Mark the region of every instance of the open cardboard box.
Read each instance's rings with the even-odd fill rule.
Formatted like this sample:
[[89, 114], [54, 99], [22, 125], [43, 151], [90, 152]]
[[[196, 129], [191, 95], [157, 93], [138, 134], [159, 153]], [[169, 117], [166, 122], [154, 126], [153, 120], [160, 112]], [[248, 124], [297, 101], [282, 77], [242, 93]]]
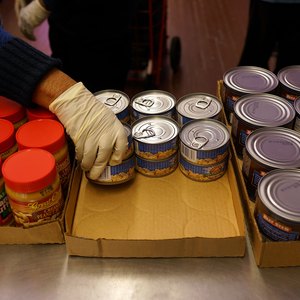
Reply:
[[[256, 263], [260, 267], [277, 267], [300, 266], [300, 241], [281, 242], [268, 240], [261, 234], [257, 225], [254, 215], [255, 203], [249, 199], [242, 173], [242, 160], [239, 159], [233, 146], [232, 162], [237, 176], [239, 187], [242, 197], [242, 201], [244, 208], [246, 217], [246, 221], [250, 239]], [[223, 91], [223, 83], [220, 79], [217, 84], [218, 86], [218, 95], [219, 99], [222, 99]]]
[[211, 182], [196, 182], [184, 176], [178, 168], [172, 173], [163, 177], [153, 178], [137, 173], [133, 180], [123, 184], [112, 186], [102, 185], [96, 185], [88, 181], [79, 167], [76, 168], [65, 216], [66, 226], [65, 236], [67, 251], [69, 255], [93, 257], [244, 257], [246, 245], [245, 236], [245, 228], [243, 210], [235, 172], [230, 160], [227, 172], [218, 180]]

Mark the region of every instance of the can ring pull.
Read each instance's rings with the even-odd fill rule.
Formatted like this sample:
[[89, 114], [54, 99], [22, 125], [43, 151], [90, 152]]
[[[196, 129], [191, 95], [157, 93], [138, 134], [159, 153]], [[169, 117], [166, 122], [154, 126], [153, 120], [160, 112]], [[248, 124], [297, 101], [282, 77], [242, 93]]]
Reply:
[[196, 136], [192, 142], [192, 147], [199, 149], [200, 149], [206, 145], [209, 141], [205, 136]]
[[137, 99], [136, 102], [137, 104], [147, 107], [151, 107], [154, 103], [155, 102], [151, 99], [143, 98], [139, 99]]
[[145, 138], [149, 138], [155, 136], [155, 133], [153, 129], [149, 127], [146, 128], [141, 131], [135, 133], [134, 136], [137, 139]]
[[201, 98], [198, 102], [197, 100], [196, 107], [201, 109], [205, 109], [210, 106], [210, 105], [212, 101], [209, 97], [201, 97]]
[[114, 94], [113, 96], [106, 99], [105, 101], [105, 105], [110, 106], [114, 106], [121, 100], [122, 96], [120, 95], [118, 99]]

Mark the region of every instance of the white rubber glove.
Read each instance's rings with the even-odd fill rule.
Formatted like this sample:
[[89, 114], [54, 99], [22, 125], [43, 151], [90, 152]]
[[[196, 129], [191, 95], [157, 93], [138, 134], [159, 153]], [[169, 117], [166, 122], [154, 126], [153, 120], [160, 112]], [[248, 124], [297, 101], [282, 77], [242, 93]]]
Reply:
[[21, 9], [28, 5], [32, 0], [15, 0], [14, 7], [15, 13], [18, 20], [19, 18], [19, 17]]
[[127, 136], [123, 125], [117, 118], [111, 109], [107, 107], [92, 94], [81, 82], [79, 82], [67, 90], [52, 102], [49, 107], [50, 112], [55, 113], [66, 129], [66, 132], [69, 134], [75, 145], [76, 159], [81, 161], [81, 166], [84, 171], [89, 171], [89, 177], [95, 180], [100, 176], [108, 162], [112, 165], [120, 164], [127, 148]]
[[20, 30], [24, 35], [27, 38], [34, 41], [36, 38], [33, 32], [34, 32], [34, 28], [41, 24], [45, 19], [47, 19], [50, 14], [50, 12], [44, 8], [40, 2], [40, 0], [33, 0], [31, 3], [21, 9], [19, 14], [18, 23]]

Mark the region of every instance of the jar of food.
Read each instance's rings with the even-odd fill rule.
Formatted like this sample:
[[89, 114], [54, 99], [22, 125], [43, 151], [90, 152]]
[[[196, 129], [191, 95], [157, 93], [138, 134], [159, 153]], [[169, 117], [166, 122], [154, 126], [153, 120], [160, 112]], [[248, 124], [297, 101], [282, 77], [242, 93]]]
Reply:
[[35, 107], [28, 108], [26, 109], [27, 117], [29, 121], [40, 119], [47, 119], [58, 120], [58, 119], [54, 113], [43, 107], [39, 106], [35, 106]]
[[0, 157], [3, 161], [12, 154], [18, 150], [15, 138], [15, 129], [12, 123], [12, 122], [9, 121], [5, 119], [0, 119]]
[[8, 198], [6, 192], [3, 178], [2, 173], [2, 161], [0, 156], [0, 226], [8, 225], [12, 223], [13, 217], [11, 209]]
[[246, 138], [254, 130], [263, 127], [286, 127], [292, 129], [295, 117], [295, 111], [292, 105], [285, 99], [281, 97], [266, 93], [261, 94], [249, 95], [242, 96], [235, 102], [234, 109], [234, 113], [232, 121], [232, 139], [238, 156], [242, 156]]
[[53, 220], [60, 216], [62, 212], [64, 204], [61, 188], [60, 180], [57, 172], [55, 158], [51, 153], [42, 149], [25, 149], [17, 152], [7, 158], [3, 165], [2, 170], [6, 191], [15, 220], [17, 226], [22, 226], [27, 227], [45, 222], [46, 221]]
[[300, 65], [293, 65], [284, 68], [278, 71], [277, 75], [279, 82], [279, 89], [278, 94], [282, 97], [286, 99], [291, 102], [292, 106], [295, 100], [300, 96]]
[[175, 104], [176, 106], [176, 99], [174, 95], [165, 91], [159, 90], [146, 90], [148, 91], [141, 92], [132, 97], [131, 104], [132, 121], [135, 121], [143, 117], [149, 117], [157, 115], [161, 116], [165, 116], [171, 118], [176, 118]]
[[21, 105], [20, 104], [0, 95], [0, 118], [8, 120], [13, 123], [13, 124], [16, 130], [17, 129], [27, 121], [26, 109]]
[[252, 66], [240, 66], [230, 69], [224, 73], [223, 77], [224, 95], [222, 95], [224, 107], [228, 122], [232, 124], [233, 111], [234, 103], [242, 96], [247, 94], [268, 93], [275, 93], [278, 86], [278, 79], [276, 75], [272, 72], [266, 69], [258, 67]]
[[130, 100], [129, 96], [125, 93], [121, 91], [117, 90], [111, 90], [107, 89], [109, 90], [102, 90], [95, 93], [94, 96], [114, 112], [116, 116], [121, 122], [130, 124], [130, 114], [129, 110]]
[[57, 169], [59, 174], [64, 195], [66, 196], [68, 190], [68, 186], [71, 172], [71, 167], [70, 158], [63, 125], [59, 122], [54, 120], [48, 119], [39, 119], [37, 120], [30, 121], [20, 127], [16, 133], [16, 139], [19, 150], [31, 148], [38, 148], [46, 150], [53, 154], [55, 158], [57, 165]]
[[193, 120], [209, 118], [221, 120], [222, 105], [218, 98], [212, 95], [204, 93], [192, 93], [184, 96], [180, 98], [176, 104], [177, 121], [180, 127], [181, 126], [190, 121]]
[[267, 238], [274, 241], [292, 241], [299, 240], [300, 236], [300, 203], [299, 199], [300, 189], [300, 170], [290, 169], [278, 169], [276, 170], [272, 170], [261, 179], [258, 185], [254, 215], [259, 228], [263, 235]]

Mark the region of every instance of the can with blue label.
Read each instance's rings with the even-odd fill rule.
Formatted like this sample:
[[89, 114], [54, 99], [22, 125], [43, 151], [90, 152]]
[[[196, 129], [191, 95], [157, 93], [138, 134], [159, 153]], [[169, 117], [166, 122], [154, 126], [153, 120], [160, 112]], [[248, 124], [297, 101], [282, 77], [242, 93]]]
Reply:
[[299, 240], [300, 236], [300, 170], [292, 169], [277, 169], [271, 171], [262, 178], [258, 184], [254, 214], [257, 224], [262, 234], [267, 238], [273, 241], [294, 241]]

